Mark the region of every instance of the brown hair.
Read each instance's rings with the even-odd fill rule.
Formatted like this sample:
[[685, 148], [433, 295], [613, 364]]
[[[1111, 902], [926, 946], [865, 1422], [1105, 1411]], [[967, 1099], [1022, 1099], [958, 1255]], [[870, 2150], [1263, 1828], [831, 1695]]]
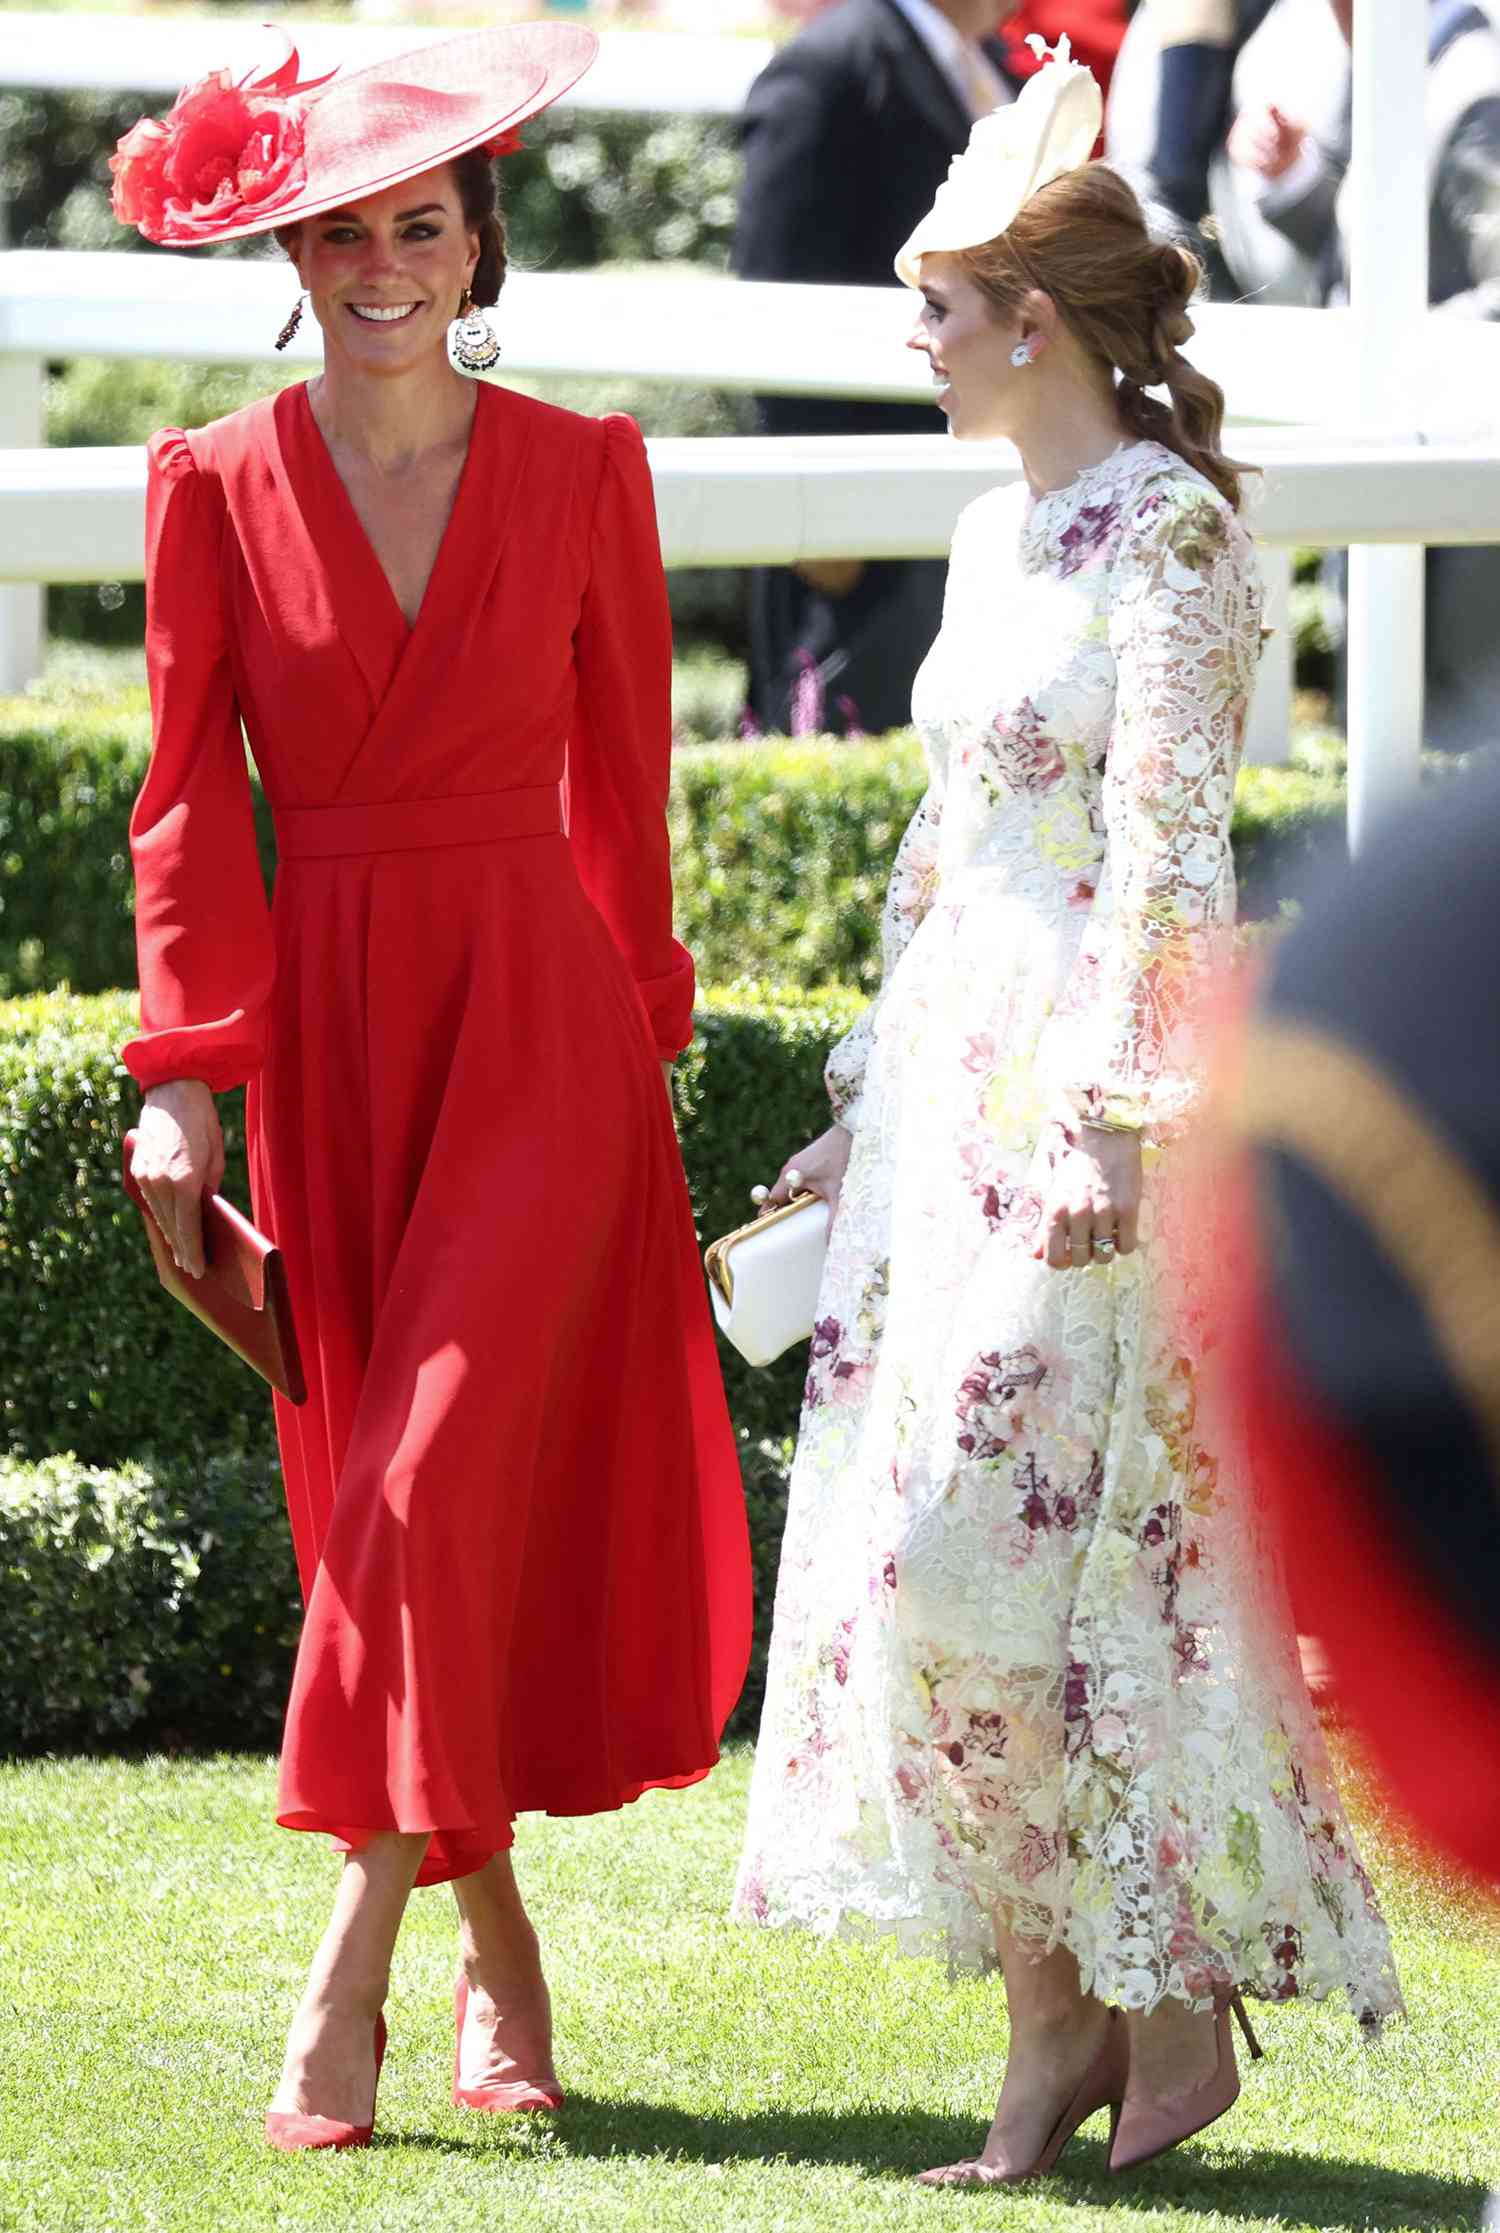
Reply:
[[[453, 159], [451, 169], [465, 225], [479, 234], [479, 258], [470, 284], [475, 305], [488, 308], [498, 300], [508, 270], [508, 246], [506, 225], [500, 202], [496, 162], [479, 149]], [[275, 229], [275, 238], [283, 250], [290, 255], [301, 226], [290, 225]]]
[[[1059, 177], [1033, 195], [998, 239], [957, 255], [958, 264], [999, 310], [1013, 311], [1033, 287], [1049, 295], [1069, 330], [1088, 352], [1118, 375], [1114, 394], [1128, 430], [1162, 444], [1203, 475], [1238, 509], [1243, 468], [1221, 451], [1224, 392], [1179, 353], [1194, 330], [1186, 309], [1202, 282], [1202, 266], [1185, 247], [1151, 240], [1137, 195], [1122, 177], [1102, 163], [1092, 163]], [[1168, 391], [1168, 402], [1145, 392], [1162, 384]]]
[[507, 230], [500, 202], [496, 162], [479, 149], [454, 159], [452, 169], [466, 225], [479, 234], [479, 259], [470, 285], [475, 303], [486, 308], [497, 302], [508, 271]]

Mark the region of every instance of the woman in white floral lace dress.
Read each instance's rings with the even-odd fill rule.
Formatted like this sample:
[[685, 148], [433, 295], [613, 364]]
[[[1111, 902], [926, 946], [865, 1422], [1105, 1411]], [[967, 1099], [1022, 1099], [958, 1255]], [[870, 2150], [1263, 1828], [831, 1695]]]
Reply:
[[1109, 2107], [1114, 2170], [1154, 2155], [1223, 2113], [1238, 2089], [1226, 2011], [1239, 1989], [1275, 2001], [1345, 1990], [1367, 2022], [1400, 2006], [1388, 1939], [1342, 1812], [1239, 1473], [1205, 1419], [1202, 1370], [1214, 1329], [1192, 1266], [1211, 1271], [1212, 1234], [1185, 1230], [1177, 1141], [1201, 1087], [1192, 998], [1234, 917], [1228, 824], [1260, 637], [1260, 594], [1235, 471], [1218, 449], [1223, 397], [1179, 355], [1198, 269], [1180, 249], [1152, 244], [1131, 190], [1089, 156], [1098, 94], [1063, 46], [1014, 107], [986, 119], [896, 268], [924, 297], [914, 345], [929, 354], [952, 432], [1015, 441], [1026, 477], [971, 504], [955, 533], [944, 622], [913, 695], [931, 778], [890, 882], [880, 997], [828, 1064], [836, 1124], [783, 1169], [837, 1203], [794, 1470], [769, 1680], [735, 1912], [754, 1922], [894, 1935], [906, 1948], [1004, 1968], [1012, 2041], [996, 2118], [980, 2156], [929, 2178], [1007, 2184], [1047, 2168], [1085, 2116]]

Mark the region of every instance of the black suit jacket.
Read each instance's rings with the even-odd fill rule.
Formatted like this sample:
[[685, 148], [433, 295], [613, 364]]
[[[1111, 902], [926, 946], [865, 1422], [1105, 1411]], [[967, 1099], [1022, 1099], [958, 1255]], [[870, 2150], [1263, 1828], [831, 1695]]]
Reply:
[[[942, 69], [893, 0], [840, 0], [783, 47], [751, 88], [741, 128], [745, 161], [734, 261], [739, 276], [750, 279], [832, 284], [894, 284], [893, 257], [930, 206], [955, 154], [967, 145], [972, 122]], [[760, 399], [761, 424], [771, 433], [942, 431], [932, 408], [778, 397]], [[986, 52], [1013, 87], [998, 41], [986, 41]]]

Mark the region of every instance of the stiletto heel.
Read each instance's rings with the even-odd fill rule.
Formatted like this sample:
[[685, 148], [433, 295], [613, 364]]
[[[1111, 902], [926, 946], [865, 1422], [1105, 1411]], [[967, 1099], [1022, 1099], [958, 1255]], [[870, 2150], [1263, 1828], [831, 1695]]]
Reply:
[[383, 2014], [377, 2015], [374, 2032], [375, 2056], [375, 2091], [372, 2095], [371, 2121], [364, 2125], [355, 2125], [305, 2112], [268, 2110], [265, 2121], [265, 2136], [268, 2144], [282, 2152], [298, 2152], [306, 2150], [341, 2150], [368, 2146], [373, 2136], [375, 2112], [375, 2100], [387, 2045], [387, 2029]]
[[1132, 2104], [1127, 2097], [1109, 2159], [1109, 2170], [1116, 2175], [1137, 2167], [1174, 2147], [1226, 2114], [1238, 2098], [1240, 2084], [1229, 2017], [1233, 2008], [1255, 2060], [1262, 2056], [1239, 1991], [1214, 1994], [1216, 2062], [1213, 2076], [1183, 2095], [1173, 2097], [1170, 2105], [1150, 2102]]
[[1263, 2050], [1252, 2027], [1242, 1993], [1237, 1989], [1231, 1997], [1229, 2004], [1239, 2024], [1252, 2059], [1263, 2059]]
[[981, 2157], [918, 2174], [919, 2184], [952, 2186], [1018, 2185], [1050, 2171], [1081, 2126], [1100, 2109], [1108, 2107], [1111, 2113], [1110, 2142], [1112, 2149], [1121, 2118], [1128, 2071], [1128, 2044], [1125, 2023], [1118, 2010], [1110, 2009], [1099, 2049], [1034, 2162], [1018, 2170], [985, 2163]]
[[565, 2096], [556, 2085], [540, 2085], [532, 2081], [494, 2082], [474, 2087], [464, 2086], [461, 2074], [461, 2050], [468, 2000], [467, 1979], [460, 1978], [455, 1987], [455, 2053], [452, 2098], [455, 2106], [495, 2113], [555, 2112], [563, 2107]]

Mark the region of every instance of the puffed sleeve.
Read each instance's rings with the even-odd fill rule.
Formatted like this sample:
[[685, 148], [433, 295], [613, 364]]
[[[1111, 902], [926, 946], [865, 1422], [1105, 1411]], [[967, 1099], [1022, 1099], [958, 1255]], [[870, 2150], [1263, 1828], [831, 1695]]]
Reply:
[[672, 936], [672, 888], [666, 818], [671, 752], [672, 633], [650, 472], [640, 431], [630, 418], [616, 413], [607, 418], [590, 542], [590, 571], [575, 636], [577, 698], [568, 747], [567, 820], [580, 878], [634, 975], [661, 1057], [677, 1056], [691, 1039], [695, 978], [692, 957]]
[[130, 839], [134, 865], [141, 1032], [121, 1050], [127, 1066], [143, 1088], [181, 1077], [201, 1080], [217, 1093], [242, 1083], [260, 1069], [273, 972], [269, 910], [257, 853], [250, 784], [221, 605], [220, 558], [225, 516], [223, 492], [213, 475], [200, 472], [183, 433], [167, 429], [148, 444], [146, 552], [147, 607], [146, 646], [154, 738], [149, 768], [131, 818]]
[[1240, 521], [1216, 493], [1185, 477], [1150, 488], [1125, 532], [1112, 574], [1109, 633], [1116, 669], [1116, 703], [1103, 784], [1105, 854], [1078, 957], [1040, 1047], [1040, 1074], [1071, 1117], [1121, 1128], [1167, 1131], [1188, 1114], [1201, 1089], [1200, 995], [1234, 917], [1235, 891], [1230, 838], [1235, 782], [1260, 644], [1261, 595], [1252, 544]]
[[850, 1131], [857, 1130], [861, 1118], [865, 1075], [874, 1043], [875, 1029], [884, 991], [918, 927], [931, 908], [938, 888], [942, 798], [934, 779], [902, 837], [889, 882], [882, 919], [882, 988], [848, 1034], [831, 1049], [825, 1068], [825, 1081], [834, 1118]]

